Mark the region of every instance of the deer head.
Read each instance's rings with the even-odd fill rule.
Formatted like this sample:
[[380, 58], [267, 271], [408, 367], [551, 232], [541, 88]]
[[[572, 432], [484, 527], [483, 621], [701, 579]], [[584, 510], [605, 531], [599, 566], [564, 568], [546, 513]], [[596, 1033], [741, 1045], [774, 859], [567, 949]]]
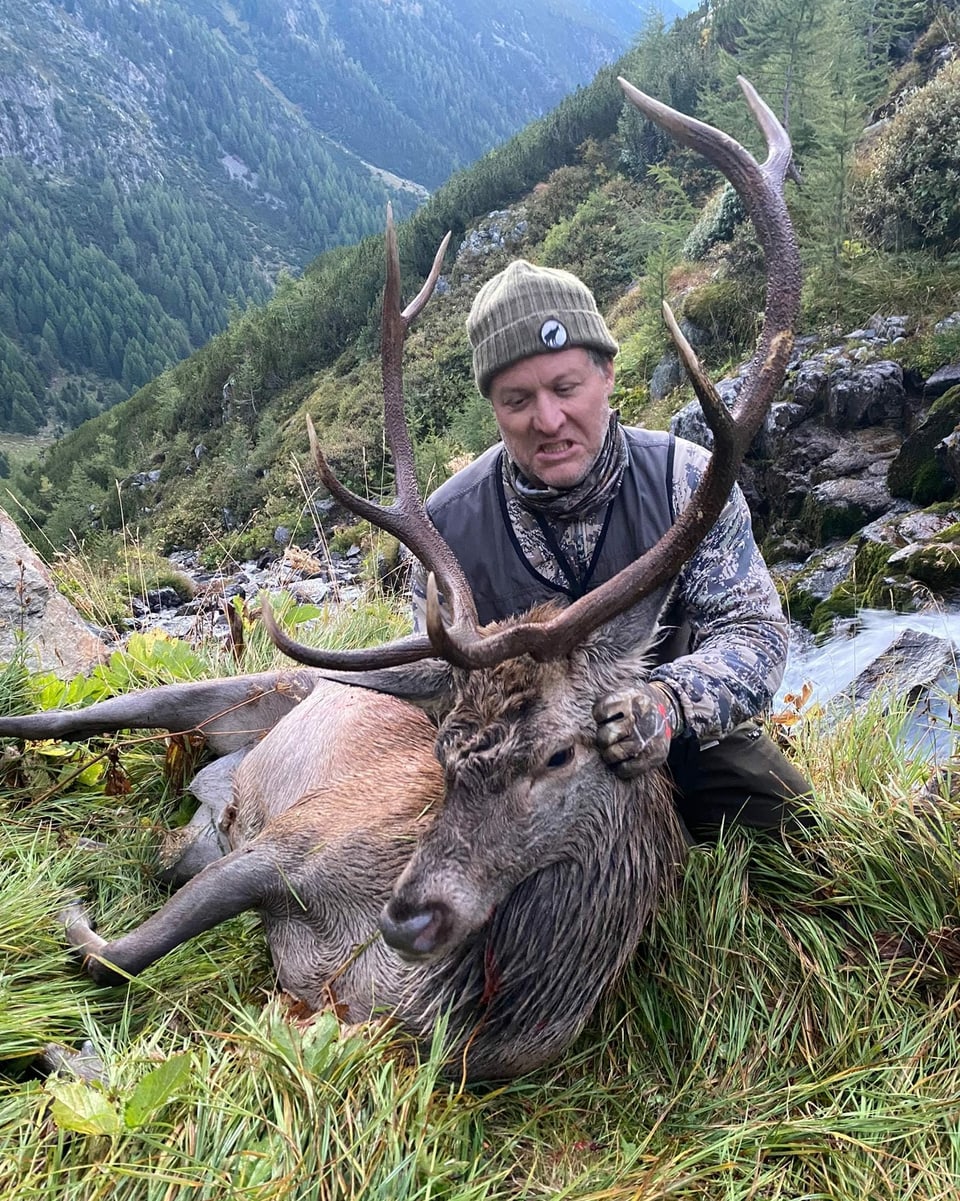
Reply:
[[723, 132], [669, 109], [621, 79], [626, 98], [683, 144], [701, 152], [731, 180], [746, 204], [767, 259], [765, 322], [734, 413], [728, 412], [665, 305], [664, 314], [715, 438], [712, 458], [692, 501], [663, 539], [612, 579], [564, 609], [548, 606], [516, 619], [481, 628], [468, 582], [449, 548], [430, 521], [416, 488], [412, 450], [403, 412], [401, 361], [405, 332], [433, 291], [448, 239], [442, 243], [425, 286], [408, 307], [401, 310], [399, 264], [392, 219], [387, 222], [387, 273], [382, 326], [382, 359], [386, 433], [395, 463], [397, 500], [387, 507], [357, 496], [338, 482], [321, 453], [311, 424], [310, 438], [319, 474], [336, 500], [404, 542], [429, 569], [428, 633], [359, 652], [325, 652], [297, 644], [279, 629], [265, 603], [264, 618], [278, 647], [304, 664], [365, 674], [336, 678], [404, 697], [434, 712], [441, 721], [435, 750], [445, 774], [445, 804], [396, 884], [380, 925], [387, 940], [408, 958], [428, 959], [445, 953], [483, 926], [503, 900], [525, 880], [557, 863], [573, 864], [609, 853], [626, 808], [648, 824], [651, 856], [661, 862], [677, 862], [683, 845], [666, 783], [658, 774], [625, 784], [602, 762], [596, 749], [593, 706], [598, 697], [644, 678], [646, 652], [671, 583], [718, 517], [785, 370], [800, 293], [799, 257], [782, 190], [790, 164], [790, 141], [778, 121], [748, 83], [740, 79], [749, 106], [766, 138], [769, 152], [763, 165]]

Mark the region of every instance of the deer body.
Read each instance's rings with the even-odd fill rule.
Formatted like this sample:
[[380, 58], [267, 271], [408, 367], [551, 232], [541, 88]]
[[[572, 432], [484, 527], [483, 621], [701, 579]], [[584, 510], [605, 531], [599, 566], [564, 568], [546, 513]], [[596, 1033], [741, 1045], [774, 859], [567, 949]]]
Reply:
[[[625, 966], [683, 857], [684, 843], [666, 780], [659, 773], [630, 782], [618, 779], [597, 754], [591, 708], [599, 671], [619, 675], [632, 667], [598, 666], [595, 649], [558, 664], [515, 659], [479, 672], [457, 674], [454, 705], [439, 732], [421, 710], [394, 697], [297, 672], [264, 678], [265, 692], [251, 692], [248, 714], [254, 716], [263, 695], [308, 693], [245, 753], [234, 774], [232, 798], [221, 819], [231, 850], [206, 866], [138, 929], [109, 942], [95, 933], [79, 908], [64, 915], [68, 933], [95, 979], [108, 983], [139, 972], [178, 944], [247, 908], [260, 912], [280, 986], [315, 1009], [335, 1002], [352, 1022], [389, 1012], [417, 1039], [428, 1043], [438, 1019], [449, 1013], [451, 1063], [465, 1062], [469, 1078], [497, 1078], [532, 1069], [559, 1054], [579, 1034], [601, 996]], [[130, 721], [148, 723], [151, 712], [180, 713], [196, 685], [173, 685], [70, 713], [51, 713], [0, 721], [0, 732], [43, 738], [50, 729], [69, 734], [71, 719], [89, 733], [105, 708], [111, 726], [130, 705]], [[431, 952], [402, 959], [378, 936], [377, 923], [385, 909], [400, 914], [422, 904], [441, 908], [446, 925]], [[230, 697], [236, 680], [205, 685], [205, 702], [216, 707], [219, 686]], [[546, 767], [557, 746], [572, 752], [558, 767]], [[232, 749], [244, 719], [240, 708], [233, 713]]]

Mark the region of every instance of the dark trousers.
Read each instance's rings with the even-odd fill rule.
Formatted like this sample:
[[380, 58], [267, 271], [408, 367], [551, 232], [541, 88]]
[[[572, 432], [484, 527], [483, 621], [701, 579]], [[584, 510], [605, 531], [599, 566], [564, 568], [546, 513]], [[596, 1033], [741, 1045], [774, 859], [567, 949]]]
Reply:
[[708, 742], [702, 745], [693, 737], [680, 737], [673, 743], [668, 761], [674, 784], [677, 809], [692, 839], [696, 841], [715, 838], [721, 827], [733, 823], [761, 830], [795, 829], [808, 823], [809, 783], [756, 723], [748, 723], [712, 745]]

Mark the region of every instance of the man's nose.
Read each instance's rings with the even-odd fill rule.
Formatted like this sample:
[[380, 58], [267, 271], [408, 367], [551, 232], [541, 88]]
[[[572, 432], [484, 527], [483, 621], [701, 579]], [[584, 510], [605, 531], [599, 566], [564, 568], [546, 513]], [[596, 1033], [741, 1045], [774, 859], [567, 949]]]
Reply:
[[555, 433], [561, 428], [565, 420], [564, 410], [557, 397], [545, 392], [538, 394], [534, 415], [534, 426], [540, 433]]

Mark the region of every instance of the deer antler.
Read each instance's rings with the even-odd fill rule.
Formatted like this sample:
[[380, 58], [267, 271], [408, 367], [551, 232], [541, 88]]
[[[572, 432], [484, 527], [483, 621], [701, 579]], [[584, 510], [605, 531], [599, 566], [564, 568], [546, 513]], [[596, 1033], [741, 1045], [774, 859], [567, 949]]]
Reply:
[[445, 625], [440, 614], [436, 583], [428, 588], [428, 631], [438, 654], [465, 668], [485, 667], [525, 653], [541, 661], [566, 655], [591, 631], [618, 615], [674, 577], [718, 518], [735, 483], [737, 471], [782, 380], [790, 354], [801, 289], [799, 253], [783, 195], [784, 180], [790, 168], [791, 148], [787, 133], [748, 81], [737, 77], [748, 104], [768, 144], [768, 157], [761, 166], [743, 146], [725, 133], [663, 105], [621, 78], [619, 83], [627, 97], [638, 109], [682, 144], [703, 154], [729, 179], [745, 203], [765, 254], [767, 287], [763, 327], [733, 415], [726, 408], [679, 329], [667, 304], [663, 312], [714, 436], [713, 455], [687, 508], [659, 542], [610, 580], [570, 605], [552, 620], [536, 623], [518, 622], [486, 635], [475, 623]]
[[[374, 502], [348, 489], [333, 472], [321, 451], [312, 421], [307, 417], [309, 441], [318, 473], [332, 496], [349, 510], [401, 540], [439, 581], [450, 602], [453, 624], [476, 629], [477, 615], [471, 589], [455, 556], [427, 515], [417, 487], [413, 452], [404, 413], [402, 377], [402, 353], [407, 331], [433, 294], [451, 234], [446, 235], [438, 248], [428, 278], [415, 298], [401, 311], [400, 302], [401, 289], [399, 255], [391, 207], [388, 203], [385, 240], [387, 265], [381, 328], [381, 362], [384, 402], [384, 425], [395, 468], [396, 498], [390, 506]], [[277, 623], [266, 594], [260, 607], [270, 636], [279, 649], [291, 657], [314, 666], [350, 670], [387, 667], [423, 659], [436, 653], [429, 637], [415, 635], [379, 646], [352, 651], [332, 651], [309, 647], [290, 638]]]
[[[299, 644], [279, 630], [266, 601], [263, 606], [266, 624], [279, 648], [292, 657], [314, 666], [355, 670], [406, 663], [436, 654], [463, 668], [487, 667], [524, 653], [542, 661], [567, 655], [589, 632], [625, 611], [675, 576], [720, 515], [736, 479], [736, 473], [782, 379], [790, 353], [800, 294], [799, 254], [783, 195], [784, 179], [790, 171], [790, 140], [776, 117], [743, 77], [738, 77], [747, 102], [768, 143], [768, 157], [761, 166], [746, 149], [723, 132], [661, 104], [621, 78], [620, 84], [630, 102], [682, 144], [702, 153], [729, 179], [744, 201], [765, 253], [767, 285], [764, 324], [733, 415], [728, 411], [665, 304], [664, 315], [714, 436], [714, 453], [688, 506], [661, 540], [621, 572], [549, 620], [534, 623], [519, 621], [487, 634], [480, 628], [471, 589], [454, 555], [428, 518], [416, 487], [412, 450], [403, 412], [401, 352], [408, 327], [427, 302], [436, 283], [449, 234], [438, 251], [430, 275], [415, 300], [401, 312], [399, 262], [391, 211], [386, 221], [387, 273], [382, 324], [382, 362], [386, 431], [396, 468], [397, 500], [388, 507], [355, 495], [335, 478], [318, 447], [312, 424], [307, 423], [318, 472], [333, 496], [351, 510], [401, 539], [428, 569], [427, 606], [428, 637], [413, 636], [382, 646], [356, 651], [324, 651]], [[449, 625], [440, 611], [441, 590], [451, 612]]]

